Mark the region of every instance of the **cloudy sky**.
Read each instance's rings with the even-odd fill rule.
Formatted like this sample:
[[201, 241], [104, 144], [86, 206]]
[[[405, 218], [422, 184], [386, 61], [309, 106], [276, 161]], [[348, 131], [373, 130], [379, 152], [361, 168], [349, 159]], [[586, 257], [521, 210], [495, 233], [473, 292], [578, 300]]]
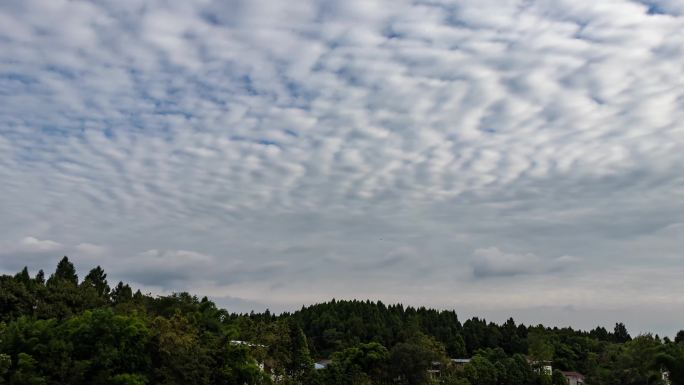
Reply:
[[292, 309], [329, 298], [364, 298], [456, 309], [462, 317], [480, 315], [499, 322], [510, 315], [521, 321], [588, 328], [624, 321], [631, 332], [652, 331], [669, 335], [684, 327], [684, 60], [684, 0], [477, 0], [223, 0], [11, 0], [0, 2], [0, 272], [14, 272], [23, 266], [51, 272], [61, 255], [69, 255], [82, 273], [101, 264], [112, 280], [127, 280], [144, 291], [160, 293], [183, 290], [209, 296], [230, 310]]

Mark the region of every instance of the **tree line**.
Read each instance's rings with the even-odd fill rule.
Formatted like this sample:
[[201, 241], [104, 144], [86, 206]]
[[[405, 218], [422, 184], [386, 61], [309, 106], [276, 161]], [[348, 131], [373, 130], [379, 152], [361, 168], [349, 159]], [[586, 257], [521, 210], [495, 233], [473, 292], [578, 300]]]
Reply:
[[[47, 280], [42, 270], [32, 277], [26, 268], [17, 274], [0, 276], [0, 384], [25, 385], [79, 384], [105, 385], [208, 384], [405, 385], [441, 384], [451, 385], [567, 385], [561, 370], [584, 373], [588, 385], [665, 384], [664, 372], [673, 385], [684, 384], [684, 330], [672, 340], [648, 334], [631, 337], [624, 324], [618, 323], [611, 331], [601, 326], [589, 331], [517, 324], [512, 318], [499, 325], [476, 317], [461, 322], [455, 312], [368, 301], [333, 301], [304, 307], [292, 313], [274, 314], [270, 312], [239, 314], [218, 308], [212, 301], [186, 293], [158, 296], [140, 293], [121, 281], [110, 288], [106, 273], [98, 265], [80, 281], [72, 263], [65, 256]], [[326, 368], [317, 370], [313, 362], [326, 358]], [[551, 361], [554, 371], [547, 374], [541, 367]], [[451, 358], [470, 358], [469, 362], [457, 365]]]

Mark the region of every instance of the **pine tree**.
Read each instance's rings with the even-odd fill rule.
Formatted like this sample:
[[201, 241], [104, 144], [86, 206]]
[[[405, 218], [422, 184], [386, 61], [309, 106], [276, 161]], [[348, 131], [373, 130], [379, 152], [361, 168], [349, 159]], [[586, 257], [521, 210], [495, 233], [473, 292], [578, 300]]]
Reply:
[[16, 274], [15, 276], [15, 280], [22, 283], [26, 286], [28, 286], [30, 282], [30, 276], [27, 267], [24, 267], [21, 272]]
[[631, 340], [632, 339], [623, 323], [616, 323], [615, 328], [614, 326], [613, 338], [614, 342], [621, 343], [623, 343]]
[[67, 256], [64, 256], [60, 261], [57, 266], [55, 273], [49, 279], [48, 283], [53, 283], [57, 281], [62, 281], [76, 285], [78, 284], [78, 277], [75, 270], [74, 266], [69, 260]]
[[290, 354], [290, 361], [285, 369], [289, 376], [297, 382], [300, 382], [311, 374], [313, 367], [313, 361], [311, 358], [306, 337], [302, 330], [295, 321], [289, 320], [287, 325], [289, 333], [289, 341], [290, 345], [288, 350]]
[[96, 293], [100, 297], [108, 297], [110, 292], [110, 288], [107, 282], [107, 275], [101, 267], [97, 266], [97, 267], [92, 269], [85, 278], [82, 284], [83, 286], [90, 287], [94, 288]]
[[111, 295], [112, 302], [115, 304], [119, 304], [127, 302], [131, 300], [133, 295], [132, 290], [128, 284], [124, 284], [120, 281], [112, 292]]
[[41, 285], [45, 284], [45, 275], [43, 269], [39, 270], [34, 279], [36, 283], [41, 284]]
[[680, 344], [678, 343], [684, 344], [684, 330], [680, 330], [676, 335], [674, 341], [674, 342]]

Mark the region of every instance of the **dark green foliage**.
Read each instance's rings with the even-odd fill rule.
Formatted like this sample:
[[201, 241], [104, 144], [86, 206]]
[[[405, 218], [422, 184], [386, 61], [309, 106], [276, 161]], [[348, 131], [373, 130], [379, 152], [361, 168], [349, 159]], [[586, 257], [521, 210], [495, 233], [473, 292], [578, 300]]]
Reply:
[[26, 286], [29, 286], [31, 280], [28, 272], [28, 268], [26, 267], [25, 266], [21, 272], [16, 274], [14, 278], [16, 282], [23, 284]]
[[110, 288], [106, 280], [107, 276], [104, 271], [100, 266], [98, 266], [91, 270], [85, 278], [81, 285], [92, 289], [97, 297], [104, 299], [109, 297], [110, 292]]
[[150, 369], [146, 355], [149, 332], [142, 320], [132, 317], [114, 315], [110, 310], [98, 310], [92, 312], [88, 311], [63, 322], [55, 320], [33, 320], [23, 317], [9, 324], [2, 334], [1, 348], [3, 352], [17, 358], [17, 364], [12, 368], [11, 380], [15, 375], [25, 379], [29, 371], [33, 377], [46, 378], [53, 382], [76, 384], [106, 384], [113, 375], [124, 373], [144, 373]]
[[[684, 330], [672, 340], [645, 335], [631, 338], [624, 324], [618, 322], [611, 333], [601, 326], [587, 333], [567, 328], [527, 327], [510, 319], [500, 325], [477, 318], [468, 319], [461, 325], [455, 312], [390, 305], [368, 301], [336, 301], [305, 307], [295, 313], [276, 315], [271, 313], [233, 314], [219, 308], [205, 297], [200, 299], [187, 293], [158, 296], [145, 295], [121, 281], [111, 290], [104, 270], [99, 266], [91, 270], [80, 283], [73, 265], [65, 256], [47, 282], [41, 270], [33, 279], [26, 268], [14, 275], [0, 276], [0, 384], [73, 385], [153, 385], [159, 384], [254, 385], [395, 385], [566, 385], [565, 378], [559, 370], [584, 372], [587, 385], [663, 385], [663, 373], [667, 373], [673, 385], [684, 385]], [[312, 357], [333, 359], [325, 370], [314, 370]], [[456, 365], [449, 358], [473, 357], [467, 365]], [[543, 373], [542, 362], [553, 362], [553, 375]]]
[[120, 283], [111, 294], [103, 270], [99, 267], [92, 269], [80, 285], [73, 266], [65, 256], [60, 262], [56, 271], [46, 283], [41, 274], [31, 280], [27, 268], [14, 276], [0, 276], [0, 384], [91, 385], [216, 384], [226, 385], [241, 384], [269, 384], [268, 378], [258, 367], [248, 348], [232, 346], [230, 342], [237, 334], [226, 311], [217, 309], [208, 299], [201, 300], [186, 294], [179, 294], [168, 297], [154, 297], [142, 295], [139, 291], [133, 296], [130, 286]]
[[313, 369], [313, 362], [310, 356], [306, 337], [299, 325], [293, 320], [288, 320], [287, 324], [289, 337], [289, 346], [287, 346], [289, 359], [285, 366], [286, 374], [296, 382], [300, 382], [310, 374]]
[[680, 344], [684, 344], [684, 330], [680, 330], [676, 335], [674, 341], [676, 343]]
[[446, 366], [447, 360], [443, 345], [433, 338], [422, 334], [417, 334], [403, 342], [399, 343], [390, 350], [390, 363], [391, 377], [400, 379], [400, 383], [410, 385], [417, 385], [426, 383], [429, 377], [428, 370], [437, 369], [441, 370]]
[[38, 374], [38, 362], [31, 356], [25, 353], [19, 353], [17, 356], [16, 368], [10, 377], [9, 384], [16, 385], [42, 385], [47, 384], [46, 378]]
[[62, 260], [58, 264], [55, 272], [48, 281], [48, 284], [57, 283], [61, 281], [74, 285], [78, 285], [78, 277], [76, 273], [74, 265], [69, 261], [68, 257], [64, 256]]
[[8, 354], [0, 353], [0, 384], [4, 384], [4, 377], [7, 373], [12, 365], [11, 358]]
[[26, 284], [16, 277], [2, 276], [0, 279], [0, 303], [0, 322], [6, 322], [25, 314], [30, 314], [33, 310], [33, 306], [34, 302], [30, 287]]
[[133, 295], [132, 290], [129, 285], [125, 284], [120, 281], [114, 289], [111, 294], [111, 299], [114, 305], [123, 304], [131, 301]]
[[626, 326], [622, 323], [616, 323], [613, 334], [613, 341], [617, 343], [623, 343], [631, 340], [631, 337], [627, 331]]
[[497, 367], [486, 358], [479, 355], [477, 355], [464, 367], [464, 376], [471, 384], [486, 385], [496, 385], [498, 382], [498, 372]]
[[351, 385], [367, 383], [380, 383], [384, 381], [386, 376], [389, 356], [388, 350], [380, 344], [375, 342], [365, 344], [361, 344], [346, 349], [333, 355], [331, 363], [325, 372], [326, 376], [324, 381], [327, 385], [333, 383], [343, 385], [347, 384]]
[[35, 281], [36, 283], [41, 285], [45, 284], [45, 275], [42, 269], [38, 271], [37, 275], [36, 273]]
[[[469, 365], [464, 366], [464, 374], [469, 375], [471, 380], [475, 381], [475, 378], [481, 378], [482, 382], [495, 376], [497, 384], [516, 385], [534, 384], [540, 381], [540, 377], [530, 365], [525, 357], [521, 354], [507, 355], [504, 350], [500, 348], [494, 349], [487, 349], [479, 351]], [[493, 373], [491, 370], [493, 366]]]
[[552, 385], [568, 385], [568, 381], [564, 375], [563, 376], [562, 372], [557, 369], [553, 371], [552, 376]]
[[539, 362], [550, 361], [554, 358], [554, 348], [545, 329], [536, 328], [528, 333], [528, 342], [529, 348], [528, 352], [530, 357]]
[[152, 377], [154, 383], [175, 385], [190, 384], [208, 384], [210, 379], [210, 371], [208, 353], [205, 346], [201, 344], [196, 328], [191, 325], [187, 319], [178, 313], [170, 319], [162, 317], [157, 317], [152, 321], [153, 337], [152, 359], [154, 368]]
[[603, 327], [599, 326], [592, 330], [589, 334], [591, 337], [601, 341], [609, 341], [610, 337], [610, 335], [608, 331]]
[[144, 385], [147, 383], [147, 379], [145, 376], [137, 374], [117, 374], [112, 377], [110, 383], [113, 385]]
[[655, 359], [657, 364], [661, 366], [663, 370], [668, 372], [670, 381], [674, 385], [684, 385], [684, 348], [681, 341], [676, 344], [671, 343], [666, 345], [664, 347]]
[[417, 309], [400, 305], [385, 305], [381, 302], [361, 301], [340, 301], [332, 300], [331, 302], [314, 305], [302, 309], [293, 315], [300, 323], [309, 340], [312, 352], [317, 356], [328, 357], [334, 352], [362, 343], [377, 342], [385, 346], [392, 346], [404, 340], [406, 336], [419, 332], [434, 337], [443, 343], [449, 355], [459, 357], [466, 355], [466, 347], [461, 331], [461, 325], [455, 311], [439, 311], [422, 307]]

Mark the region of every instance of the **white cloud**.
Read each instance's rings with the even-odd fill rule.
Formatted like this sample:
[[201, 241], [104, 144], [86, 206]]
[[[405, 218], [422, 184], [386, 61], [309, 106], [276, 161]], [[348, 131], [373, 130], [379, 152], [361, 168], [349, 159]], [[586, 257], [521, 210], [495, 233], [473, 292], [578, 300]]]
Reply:
[[153, 249], [141, 253], [136, 257], [137, 261], [143, 265], [161, 266], [165, 267], [170, 266], [174, 268], [191, 266], [199, 264], [207, 264], [213, 261], [213, 257], [196, 252], [184, 250], [168, 251], [161, 251]]
[[[408, 278], [417, 286], [443, 285], [430, 299], [448, 302], [454, 278], [468, 278], [472, 252], [497, 244], [501, 250], [526, 250], [531, 254], [486, 251], [473, 262], [482, 272], [518, 273], [522, 264], [538, 279], [564, 264], [540, 256], [581, 255], [583, 263], [576, 268], [602, 272], [611, 262], [666, 271], [675, 263], [683, 245], [676, 232], [659, 231], [681, 222], [684, 181], [680, 171], [684, 165], [684, 81], [682, 77], [684, 16], [678, 1], [387, 1], [268, 1], [28, 1], [0, 3], [0, 182], [2, 243], [8, 247], [32, 247], [50, 255], [63, 253], [49, 241], [115, 269], [115, 274], [147, 284], [201, 288], [204, 276], [209, 276], [216, 292], [263, 304], [275, 297], [268, 287], [314, 275], [320, 287], [306, 286], [305, 294], [323, 292], [320, 286], [339, 288], [338, 294], [366, 296], [393, 289], [400, 300]], [[278, 291], [278, 301], [292, 303], [305, 298], [286, 283]], [[38, 255], [21, 261], [51, 268], [55, 262]], [[338, 260], [351, 276], [342, 278], [328, 264]], [[515, 280], [486, 280], [502, 291]], [[36, 238], [32, 245], [16, 245], [28, 233]], [[135, 258], [146, 263], [144, 271], [135, 270]], [[412, 257], [392, 254], [397, 250], [411, 250]], [[567, 286], [581, 291], [580, 282]]]
[[57, 252], [62, 249], [63, 249], [63, 245], [57, 242], [50, 240], [40, 240], [34, 237], [29, 236], [29, 237], [22, 238], [15, 250], [19, 252]]
[[102, 257], [108, 254], [108, 249], [105, 247], [89, 243], [80, 243], [74, 247], [75, 252], [76, 252], [80, 255], [91, 257]]

